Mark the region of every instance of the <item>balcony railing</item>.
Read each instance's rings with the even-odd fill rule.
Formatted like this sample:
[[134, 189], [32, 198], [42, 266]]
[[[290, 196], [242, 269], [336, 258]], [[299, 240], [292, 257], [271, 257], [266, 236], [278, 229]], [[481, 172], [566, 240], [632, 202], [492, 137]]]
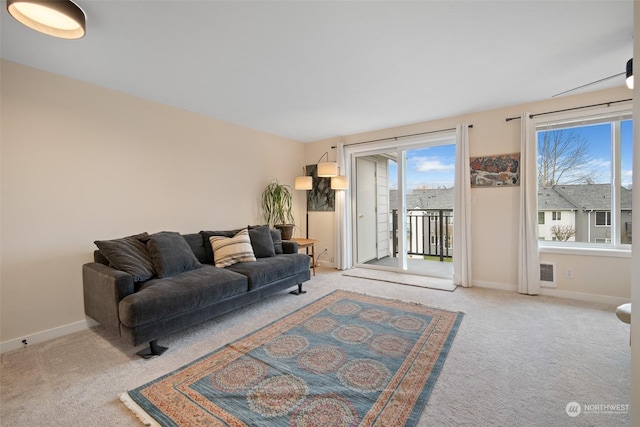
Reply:
[[[453, 210], [407, 210], [407, 255], [414, 255], [439, 257], [441, 261], [452, 256], [453, 214]], [[396, 257], [398, 253], [398, 211], [394, 209], [392, 212], [392, 244], [393, 256]]]

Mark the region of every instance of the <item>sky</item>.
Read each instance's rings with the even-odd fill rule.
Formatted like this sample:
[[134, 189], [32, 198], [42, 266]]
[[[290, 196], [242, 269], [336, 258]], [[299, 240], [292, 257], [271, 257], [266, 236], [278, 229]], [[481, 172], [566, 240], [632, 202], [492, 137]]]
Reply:
[[[455, 144], [451, 144], [425, 148], [407, 150], [407, 181], [408, 193], [417, 188], [452, 188], [454, 181], [455, 159]], [[591, 162], [586, 166], [602, 172], [599, 179], [609, 182], [611, 166], [610, 129], [610, 124], [600, 124], [598, 125], [584, 126], [575, 129], [583, 137], [589, 141]], [[621, 180], [624, 187], [631, 188], [632, 178], [632, 120], [624, 120], [621, 126]], [[397, 189], [397, 164], [391, 164], [389, 169], [391, 189]]]
[[[607, 123], [595, 125], [583, 126], [573, 129], [589, 142], [591, 160], [586, 166], [603, 172], [600, 175], [599, 183], [607, 183], [611, 182], [610, 178], [611, 164], [611, 125]], [[624, 187], [631, 188], [632, 180], [632, 120], [626, 120], [621, 122], [621, 182]]]
[[[417, 188], [451, 188], [454, 184], [455, 160], [455, 144], [437, 146], [418, 149], [407, 150], [407, 186], [409, 192]], [[397, 165], [392, 164], [389, 169], [391, 185], [391, 189], [397, 189]]]

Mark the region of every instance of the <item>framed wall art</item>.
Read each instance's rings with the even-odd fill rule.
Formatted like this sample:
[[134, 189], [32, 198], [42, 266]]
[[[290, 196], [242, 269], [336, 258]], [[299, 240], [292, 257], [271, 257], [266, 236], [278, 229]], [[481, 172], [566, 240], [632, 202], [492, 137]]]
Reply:
[[476, 157], [470, 158], [470, 167], [471, 187], [487, 187], [510, 186], [519, 186], [520, 182], [519, 178], [520, 172], [520, 153], [515, 153], [511, 154], [506, 154], [490, 156]]
[[331, 178], [321, 177], [317, 177], [317, 164], [306, 166], [306, 176], [312, 176], [312, 189], [308, 190], [307, 199], [307, 211], [335, 211], [335, 190], [331, 189]]

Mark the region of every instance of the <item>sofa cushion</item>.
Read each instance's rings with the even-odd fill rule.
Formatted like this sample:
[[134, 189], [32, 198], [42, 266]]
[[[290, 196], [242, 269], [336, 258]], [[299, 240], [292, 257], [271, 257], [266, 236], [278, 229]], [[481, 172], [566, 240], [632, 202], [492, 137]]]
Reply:
[[271, 236], [274, 244], [274, 250], [276, 255], [284, 253], [282, 243], [281, 230], [277, 229], [270, 229]]
[[249, 226], [248, 231], [252, 248], [256, 258], [262, 258], [276, 256], [273, 240], [267, 224], [263, 226]]
[[158, 233], [153, 234], [146, 239], [147, 246], [155, 269], [159, 278], [171, 277], [183, 272], [188, 271], [202, 267], [202, 265], [198, 260], [183, 236], [176, 232], [163, 231]]
[[[207, 263], [207, 259], [206, 250], [203, 239], [201, 234], [197, 233], [192, 233], [190, 234], [183, 234], [182, 236], [188, 244], [194, 254], [198, 260], [201, 264]], [[207, 239], [206, 244], [210, 249], [210, 244]]]
[[216, 267], [226, 267], [241, 262], [252, 262], [256, 261], [251, 244], [248, 229], [241, 229], [235, 236], [231, 237], [211, 236], [209, 239], [212, 247], [214, 259], [214, 263]]
[[213, 252], [210, 241], [210, 237], [213, 236], [232, 237], [240, 231], [240, 229], [236, 230], [220, 231], [200, 231], [199, 233], [202, 237], [206, 258], [205, 263], [210, 264], [214, 264], [214, 259]]
[[249, 291], [253, 290], [272, 283], [276, 281], [296, 274], [309, 269], [309, 256], [305, 254], [283, 254], [272, 257], [259, 259], [255, 262], [243, 263], [238, 263], [225, 268], [234, 272], [239, 273], [247, 277], [249, 281]]
[[247, 278], [234, 272], [204, 264], [202, 268], [182, 273], [173, 277], [160, 279], [156, 278], [148, 281], [141, 286], [140, 290], [122, 299], [119, 304], [119, 315], [121, 323], [128, 327], [134, 327], [167, 318], [216, 303], [223, 299], [246, 292], [248, 288]]
[[118, 239], [98, 241], [94, 242], [100, 251], [114, 268], [125, 272], [133, 276], [134, 281], [144, 281], [152, 278], [155, 274], [154, 266], [146, 245], [142, 240], [148, 237], [148, 233], [143, 233]]

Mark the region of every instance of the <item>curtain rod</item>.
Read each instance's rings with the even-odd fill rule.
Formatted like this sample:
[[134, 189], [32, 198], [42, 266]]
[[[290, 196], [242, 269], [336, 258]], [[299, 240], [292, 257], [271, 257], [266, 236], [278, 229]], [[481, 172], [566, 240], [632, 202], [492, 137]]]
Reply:
[[[457, 128], [447, 128], [449, 129], [444, 129], [424, 132], [390, 137], [373, 140], [359, 142], [348, 144], [344, 144], [344, 146], [360, 145], [361, 144], [377, 142], [388, 140], [398, 140], [399, 138], [403, 138], [430, 134], [455, 130]], [[470, 128], [473, 128], [473, 124], [467, 126]], [[332, 149], [334, 149], [338, 146], [331, 146]]]
[[[532, 114], [528, 115], [530, 119], [538, 116], [556, 113], [561, 112], [571, 111], [581, 109], [606, 105], [607, 106], [611, 106], [611, 104], [621, 103], [624, 102], [631, 101], [634, 99], [630, 98], [628, 99], [618, 100], [584, 106], [570, 108], [552, 111], [540, 113]], [[519, 116], [506, 118], [507, 123], [512, 120], [521, 119], [522, 118]]]

